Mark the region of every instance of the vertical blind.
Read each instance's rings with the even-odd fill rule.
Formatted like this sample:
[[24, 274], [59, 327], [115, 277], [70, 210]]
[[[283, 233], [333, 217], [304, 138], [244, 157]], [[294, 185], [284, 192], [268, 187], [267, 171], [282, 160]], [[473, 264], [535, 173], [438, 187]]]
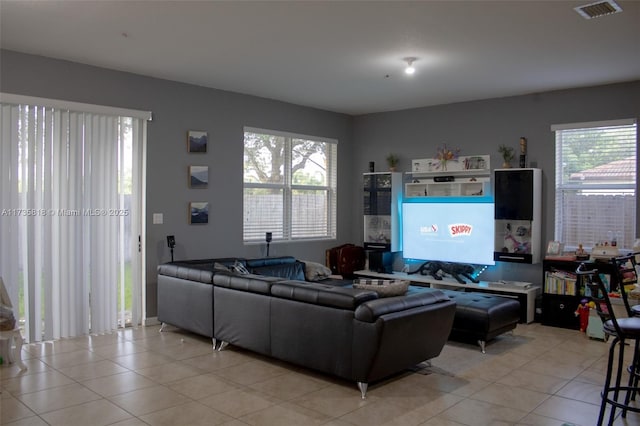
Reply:
[[595, 244], [615, 241], [620, 248], [631, 248], [636, 237], [636, 168], [637, 126], [635, 120], [617, 120], [613, 121], [568, 124], [551, 126], [556, 136], [556, 160], [555, 239], [572, 248], [581, 244], [590, 249]]
[[138, 249], [138, 239], [142, 232], [141, 221], [143, 210], [142, 186], [143, 174], [142, 156], [146, 137], [146, 118], [139, 118], [78, 111], [48, 106], [8, 103], [4, 99], [0, 105], [1, 139], [0, 173], [1, 177], [0, 272], [8, 286], [11, 299], [20, 312], [16, 316], [24, 319], [24, 333], [28, 342], [111, 331], [124, 324], [123, 299], [119, 303], [118, 292], [122, 293], [126, 274], [133, 278], [130, 321], [138, 325], [142, 317], [141, 255]]

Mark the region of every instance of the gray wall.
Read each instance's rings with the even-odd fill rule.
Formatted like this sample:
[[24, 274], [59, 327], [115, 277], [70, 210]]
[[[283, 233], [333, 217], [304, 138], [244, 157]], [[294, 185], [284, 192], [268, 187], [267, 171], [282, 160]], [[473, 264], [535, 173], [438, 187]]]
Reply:
[[[386, 169], [385, 158], [390, 151], [401, 156], [400, 171], [408, 171], [410, 159], [431, 157], [443, 142], [462, 149], [462, 154], [490, 154], [493, 169], [502, 164], [496, 148], [501, 143], [517, 148], [520, 135], [528, 137], [529, 165], [543, 169], [543, 244], [553, 238], [554, 194], [554, 136], [550, 129], [551, 124], [640, 117], [640, 81], [581, 89], [575, 89], [358, 116], [353, 117], [260, 98], [2, 50], [0, 54], [0, 90], [4, 92], [153, 111], [153, 122], [149, 123], [147, 167], [147, 308], [149, 317], [155, 315], [156, 266], [171, 259], [164, 237], [173, 233], [177, 240], [175, 260], [227, 256], [259, 256], [265, 253], [265, 245], [244, 246], [242, 242], [242, 128], [248, 126], [335, 138], [339, 140], [338, 241], [271, 245], [270, 255], [294, 255], [299, 258], [324, 262], [324, 249], [341, 243], [362, 241], [362, 173], [368, 171], [368, 161], [375, 161], [378, 172]], [[541, 265], [499, 264], [483, 273], [482, 279], [512, 279], [541, 283]], [[203, 226], [189, 226], [187, 220], [188, 201], [211, 201], [210, 224]], [[210, 184], [207, 190], [188, 189], [186, 175], [188, 165], [210, 165]], [[207, 154], [190, 154], [186, 152], [185, 135], [190, 130], [207, 130], [211, 139]], [[152, 225], [152, 213], [164, 213], [164, 225]]]
[[[492, 169], [501, 167], [503, 161], [497, 151], [499, 144], [511, 145], [518, 153], [520, 136], [528, 137], [528, 157], [530, 167], [541, 167], [543, 175], [543, 191], [542, 250], [546, 250], [546, 242], [554, 238], [555, 135], [550, 129], [551, 124], [569, 123], [640, 117], [640, 81], [627, 83], [486, 100], [358, 116], [354, 118], [354, 171], [363, 172], [367, 170], [369, 161], [375, 161], [377, 170], [386, 170], [384, 159], [389, 152], [399, 153], [401, 164], [398, 171], [410, 171], [410, 159], [433, 157], [441, 144], [446, 142], [448, 146], [461, 148], [461, 155], [490, 154]], [[486, 270], [480, 278], [487, 280], [501, 279], [526, 281], [541, 283], [542, 279], [541, 265], [499, 264]], [[354, 211], [351, 219], [355, 227], [362, 228], [362, 207]]]
[[[165, 236], [173, 233], [176, 238], [175, 260], [230, 256], [258, 257], [265, 254], [265, 245], [242, 245], [243, 126], [280, 130], [337, 139], [339, 164], [338, 223], [338, 239], [332, 241], [278, 244], [271, 244], [270, 255], [294, 255], [301, 259], [324, 262], [324, 249], [361, 237], [352, 231], [350, 213], [354, 197], [352, 135], [352, 120], [350, 116], [239, 94], [158, 79], [9, 51], [1, 50], [0, 55], [0, 92], [151, 111], [154, 119], [148, 125], [146, 242], [147, 300], [147, 316], [156, 316], [156, 266], [171, 259]], [[211, 205], [209, 225], [188, 225], [188, 205], [189, 201], [209, 201]], [[206, 154], [188, 154], [186, 148], [186, 134], [188, 130], [209, 131], [209, 146]], [[208, 165], [210, 183], [207, 189], [188, 189], [187, 171], [188, 165]], [[164, 213], [164, 224], [152, 225], [152, 213]]]

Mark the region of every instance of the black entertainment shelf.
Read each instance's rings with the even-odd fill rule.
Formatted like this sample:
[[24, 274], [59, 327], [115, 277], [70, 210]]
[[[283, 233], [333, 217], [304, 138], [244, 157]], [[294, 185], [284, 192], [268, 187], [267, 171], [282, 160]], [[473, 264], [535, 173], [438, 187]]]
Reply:
[[[607, 275], [610, 283], [610, 291], [617, 291], [618, 285], [614, 267], [607, 261], [597, 261], [559, 260], [543, 259], [542, 317], [541, 321], [543, 325], [579, 330], [580, 326], [579, 317], [575, 313], [582, 299], [586, 297], [584, 288], [576, 278], [573, 282], [571, 276], [580, 264], [585, 262], [589, 265], [587, 269], [597, 269], [599, 273]], [[555, 272], [562, 276], [566, 276], [565, 282], [560, 278], [551, 278], [548, 274]]]

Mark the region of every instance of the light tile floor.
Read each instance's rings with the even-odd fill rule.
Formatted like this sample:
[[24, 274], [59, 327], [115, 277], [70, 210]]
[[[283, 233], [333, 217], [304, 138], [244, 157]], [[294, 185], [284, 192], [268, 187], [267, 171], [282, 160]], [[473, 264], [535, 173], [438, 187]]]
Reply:
[[[22, 353], [29, 370], [21, 373], [15, 365], [0, 367], [0, 424], [5, 425], [113, 425], [126, 426], [149, 425], [195, 426], [200, 425], [294, 425], [368, 426], [445, 425], [594, 425], [597, 417], [609, 343], [589, 339], [579, 332], [531, 324], [521, 325], [513, 333], [501, 336], [488, 345], [486, 355], [473, 345], [450, 342], [430, 366], [423, 365], [369, 387], [367, 399], [362, 400], [355, 384], [267, 358], [230, 346], [222, 352], [213, 352], [210, 340], [170, 327], [161, 333], [158, 326], [122, 330], [116, 333], [25, 345]], [[629, 413], [626, 420], [617, 416], [615, 425], [640, 425], [640, 414]]]

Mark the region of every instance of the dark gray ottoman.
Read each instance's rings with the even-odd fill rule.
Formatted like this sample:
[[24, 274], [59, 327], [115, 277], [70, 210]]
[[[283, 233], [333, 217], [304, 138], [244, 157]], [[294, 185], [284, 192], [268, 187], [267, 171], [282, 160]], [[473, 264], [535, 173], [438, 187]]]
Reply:
[[447, 290], [441, 290], [450, 298], [456, 302], [457, 306], [452, 330], [449, 338], [453, 340], [466, 341], [474, 341], [478, 343], [484, 354], [486, 342], [505, 332], [515, 329], [520, 319], [520, 304], [518, 300], [484, 293]]

